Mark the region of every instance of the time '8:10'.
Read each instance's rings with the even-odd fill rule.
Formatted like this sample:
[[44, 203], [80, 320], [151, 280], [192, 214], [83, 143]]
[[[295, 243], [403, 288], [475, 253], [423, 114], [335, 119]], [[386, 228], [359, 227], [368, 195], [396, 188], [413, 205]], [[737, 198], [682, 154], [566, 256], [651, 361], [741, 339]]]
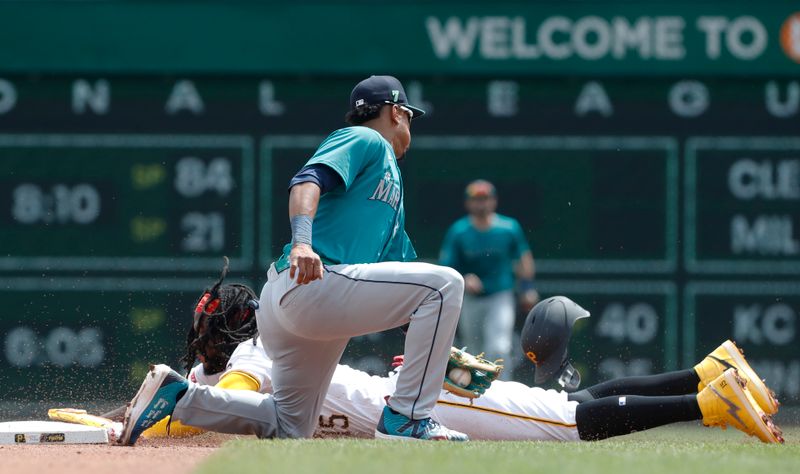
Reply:
[[97, 220], [100, 215], [102, 207], [100, 191], [93, 185], [88, 183], [68, 184], [58, 183], [48, 187], [33, 183], [21, 183], [13, 188], [12, 193], [11, 215], [16, 222], [24, 225], [47, 224], [75, 224], [84, 225], [91, 224]]

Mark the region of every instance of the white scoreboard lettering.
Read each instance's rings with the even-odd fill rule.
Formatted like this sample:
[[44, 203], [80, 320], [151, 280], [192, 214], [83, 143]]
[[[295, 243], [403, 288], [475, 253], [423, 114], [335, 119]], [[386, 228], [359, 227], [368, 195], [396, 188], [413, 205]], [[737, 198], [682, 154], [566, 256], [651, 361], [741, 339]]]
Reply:
[[688, 139], [685, 154], [685, 196], [686, 267], [690, 272], [709, 273], [727, 273], [800, 274], [800, 153], [800, 139], [792, 137], [697, 137]]

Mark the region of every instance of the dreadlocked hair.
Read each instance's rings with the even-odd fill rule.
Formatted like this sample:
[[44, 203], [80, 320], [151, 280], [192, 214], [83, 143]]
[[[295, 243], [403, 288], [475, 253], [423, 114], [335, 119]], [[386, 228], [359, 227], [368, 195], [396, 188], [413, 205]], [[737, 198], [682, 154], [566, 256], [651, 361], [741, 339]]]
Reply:
[[[225, 256], [225, 263], [219, 279], [210, 289], [206, 289], [197, 304], [193, 323], [187, 335], [186, 353], [182, 361], [187, 372], [191, 370], [199, 354], [203, 355], [210, 366], [217, 372], [223, 370], [236, 347], [241, 343], [258, 335], [255, 310], [258, 306], [258, 298], [251, 288], [241, 284], [222, 284], [228, 272], [229, 262]], [[213, 357], [206, 355], [206, 349], [210, 344], [217, 350]], [[200, 334], [200, 320], [201, 316], [206, 316], [204, 331]]]
[[348, 112], [345, 116], [345, 121], [351, 125], [360, 125], [379, 116], [382, 107], [387, 104], [374, 104], [372, 105], [364, 105], [356, 108]]

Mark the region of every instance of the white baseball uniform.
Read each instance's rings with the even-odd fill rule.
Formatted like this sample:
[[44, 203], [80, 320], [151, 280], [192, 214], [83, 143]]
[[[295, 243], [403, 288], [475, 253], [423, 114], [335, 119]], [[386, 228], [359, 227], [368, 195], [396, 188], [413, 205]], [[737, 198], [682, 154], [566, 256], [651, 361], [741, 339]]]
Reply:
[[[566, 392], [530, 387], [514, 382], [495, 381], [481, 398], [471, 400], [442, 391], [431, 416], [444, 425], [467, 434], [472, 439], [497, 440], [544, 440], [579, 441], [575, 417], [577, 402], [568, 401]], [[394, 371], [386, 377], [373, 376], [345, 365], [337, 365], [323, 403], [315, 436], [321, 437], [342, 436], [373, 438], [376, 424], [385, 403], [385, 398], [393, 392], [398, 374]], [[264, 350], [259, 338], [254, 345], [252, 340], [240, 344], [234, 352], [225, 370], [243, 372], [257, 379], [262, 394], [271, 393], [272, 362]], [[215, 385], [224, 373], [206, 376], [200, 365], [191, 371], [190, 380], [199, 384]], [[193, 417], [206, 418], [207, 409], [193, 410], [191, 406], [183, 405], [179, 419], [186, 424], [195, 425]], [[200, 425], [208, 425], [205, 420]]]

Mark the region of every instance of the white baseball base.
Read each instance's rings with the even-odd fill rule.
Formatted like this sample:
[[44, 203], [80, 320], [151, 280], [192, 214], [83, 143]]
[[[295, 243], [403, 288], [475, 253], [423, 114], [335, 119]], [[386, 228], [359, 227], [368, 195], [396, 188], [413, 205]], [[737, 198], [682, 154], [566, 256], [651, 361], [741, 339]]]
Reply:
[[14, 422], [0, 422], [0, 445], [18, 444], [107, 444], [109, 439], [106, 429], [61, 422], [43, 421], [16, 421]]

